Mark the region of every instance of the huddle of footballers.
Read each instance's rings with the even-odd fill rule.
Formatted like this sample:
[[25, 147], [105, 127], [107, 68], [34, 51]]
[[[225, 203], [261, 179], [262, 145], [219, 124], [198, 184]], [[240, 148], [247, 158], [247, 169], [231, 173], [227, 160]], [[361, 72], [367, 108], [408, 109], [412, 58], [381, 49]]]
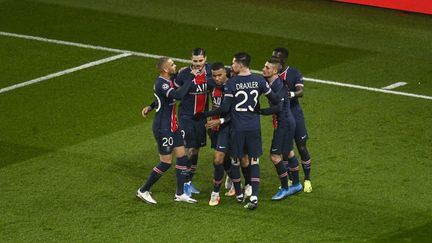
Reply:
[[[177, 72], [175, 64], [172, 59], [165, 57], [159, 59], [157, 65], [159, 74], [154, 83], [154, 102], [142, 110], [143, 117], [153, 110], [157, 111], [153, 123], [153, 133], [158, 145], [160, 161], [154, 168], [143, 186], [138, 189], [137, 196], [145, 202], [151, 204], [157, 203], [151, 194], [150, 187], [170, 168], [173, 152], [176, 157], [176, 177], [177, 181], [175, 201], [191, 203], [197, 202], [191, 195], [201, 193], [192, 182], [198, 163], [198, 155], [200, 148], [206, 145], [206, 132], [208, 132], [214, 152], [213, 190], [210, 196], [209, 206], [217, 206], [220, 201], [220, 189], [225, 172], [227, 175], [226, 188], [231, 190], [226, 195], [235, 195], [237, 202], [242, 203], [249, 197], [249, 201], [243, 207], [252, 210], [257, 208], [260, 180], [260, 158], [262, 154], [260, 115], [272, 115], [274, 132], [269, 156], [275, 166], [281, 185], [271, 200], [281, 200], [301, 191], [311, 192], [310, 169], [311, 160], [305, 143], [308, 138], [302, 110], [297, 97], [303, 97], [304, 84], [302, 76], [299, 71], [287, 65], [288, 52], [287, 48], [276, 48], [262, 70], [262, 75], [252, 74], [249, 68], [251, 60], [250, 54], [242, 52], [235, 54], [230, 68], [226, 68], [222, 63], [218, 62], [211, 65], [206, 62], [207, 57], [204, 49], [195, 47], [192, 51], [192, 65]], [[304, 173], [304, 186], [300, 183], [298, 162], [293, 149], [294, 140], [300, 155]], [[263, 93], [269, 102], [269, 108], [262, 108], [258, 99]], [[245, 178], [245, 191], [242, 191], [240, 167]], [[180, 101], [177, 121], [176, 100]], [[212, 110], [209, 110], [209, 100], [212, 100]]]

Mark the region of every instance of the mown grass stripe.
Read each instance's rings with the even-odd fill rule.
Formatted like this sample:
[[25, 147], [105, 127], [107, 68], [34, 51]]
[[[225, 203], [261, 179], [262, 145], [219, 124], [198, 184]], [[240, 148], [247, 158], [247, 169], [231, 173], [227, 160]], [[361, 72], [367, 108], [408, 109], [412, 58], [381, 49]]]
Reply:
[[8, 92], [9, 91], [26, 86], [33, 84], [53, 78], [57, 77], [77, 71], [88, 68], [105, 63], [119, 59], [125, 57], [133, 55], [129, 53], [123, 53], [118, 55], [117, 55], [106, 58], [91, 62], [75, 67], [61, 71], [54, 73], [41, 77], [27, 81], [13, 85], [3, 88], [0, 89], [0, 93]]
[[[34, 40], [63, 45], [74, 46], [78, 47], [112, 52], [119, 53], [127, 53], [133, 55], [157, 59], [163, 56], [160, 55], [126, 50], [105, 47], [94, 45], [65, 41], [46, 38], [13, 33], [0, 31], [0, 35], [25, 39]], [[352, 84], [320, 79], [304, 77], [305, 82], [306, 81], [325, 84], [365, 90], [375, 92], [412, 97], [416, 98], [432, 100], [432, 96], [421, 95], [417, 94], [396, 91], [370, 87]], [[169, 57], [175, 61], [185, 63], [191, 63], [191, 61], [186, 59], [179, 58], [173, 57]], [[252, 70], [253, 73], [261, 73], [261, 71], [256, 70]]]

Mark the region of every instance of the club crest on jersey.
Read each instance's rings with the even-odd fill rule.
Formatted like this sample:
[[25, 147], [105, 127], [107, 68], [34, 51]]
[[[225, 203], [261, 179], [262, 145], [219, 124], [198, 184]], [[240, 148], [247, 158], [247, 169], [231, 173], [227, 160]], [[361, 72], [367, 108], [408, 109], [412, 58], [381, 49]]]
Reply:
[[170, 88], [169, 84], [166, 84], [166, 83], [162, 85], [162, 89], [164, 90], [168, 90]]

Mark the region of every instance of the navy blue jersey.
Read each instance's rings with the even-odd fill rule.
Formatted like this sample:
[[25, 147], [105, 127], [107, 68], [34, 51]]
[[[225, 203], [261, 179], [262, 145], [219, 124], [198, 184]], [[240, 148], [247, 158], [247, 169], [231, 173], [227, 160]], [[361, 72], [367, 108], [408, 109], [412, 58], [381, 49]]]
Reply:
[[[304, 83], [302, 74], [297, 69], [290, 67], [288, 67], [280, 74], [279, 75], [282, 80], [286, 80], [290, 91], [296, 92], [295, 91], [296, 87], [299, 86], [304, 86]], [[294, 106], [299, 105], [298, 97], [295, 97], [290, 100], [291, 104], [291, 106]]]
[[196, 113], [201, 112], [208, 111], [208, 103], [209, 105], [208, 96], [209, 91], [212, 87], [213, 83], [207, 81], [211, 79], [211, 69], [209, 64], [205, 64], [204, 68], [202, 73], [197, 75], [193, 77], [190, 74], [192, 67], [186, 68], [179, 73], [175, 81], [176, 87], [180, 87], [186, 82], [190, 81], [192, 78], [192, 84], [189, 89], [188, 93], [182, 98], [179, 108], [179, 116], [185, 116], [192, 117]]
[[171, 132], [175, 132], [178, 128], [178, 125], [176, 115], [176, 103], [173, 97], [174, 93], [175, 93], [173, 81], [164, 78], [159, 76], [154, 83], [154, 94], [156, 101], [156, 114], [153, 123], [153, 130], [171, 130]]
[[244, 76], [235, 76], [229, 79], [224, 90], [224, 97], [232, 97], [231, 112], [231, 129], [237, 131], [248, 131], [260, 129], [260, 117], [259, 113], [255, 112], [255, 108], [258, 102], [258, 98], [262, 93], [266, 95], [270, 93], [271, 89], [263, 77], [255, 74]]
[[289, 92], [288, 88], [283, 82], [281, 78], [277, 78], [277, 79], [273, 81], [271, 85], [271, 89], [276, 93], [281, 94], [281, 110], [277, 112], [273, 115], [273, 126], [274, 128], [279, 127], [288, 127], [289, 125], [289, 121], [290, 117], [293, 117], [290, 106], [290, 100], [288, 96], [288, 92]]

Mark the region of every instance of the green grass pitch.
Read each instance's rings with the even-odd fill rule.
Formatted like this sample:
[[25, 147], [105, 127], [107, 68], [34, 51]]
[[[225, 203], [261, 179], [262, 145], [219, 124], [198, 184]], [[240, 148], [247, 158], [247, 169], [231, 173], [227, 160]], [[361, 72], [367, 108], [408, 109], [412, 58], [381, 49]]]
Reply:
[[[157, 74], [154, 59], [135, 56], [130, 56], [0, 94], [0, 242], [104, 242], [108, 241], [143, 242], [353, 242], [362, 241], [407, 242], [426, 242], [431, 239], [432, 213], [432, 100], [305, 82], [305, 97], [301, 99], [310, 136], [308, 145], [312, 158], [312, 179], [314, 190], [311, 194], [301, 193], [280, 202], [270, 201], [279, 184], [275, 170], [268, 157], [272, 131], [271, 122], [267, 117], [262, 118], [263, 147], [265, 154], [261, 160], [261, 174], [260, 207], [255, 211], [245, 210], [231, 198], [222, 197], [220, 206], [209, 207], [208, 202], [212, 186], [212, 150], [207, 147], [201, 150], [195, 183], [203, 193], [196, 196], [199, 202], [192, 205], [174, 203], [175, 177], [173, 168], [151, 189], [159, 205], [150, 206], [135, 198], [135, 193], [158, 161], [156, 145], [151, 132], [152, 115], [144, 120], [140, 114], [142, 107], [152, 101], [153, 80]], [[247, 51], [252, 55], [252, 68], [260, 70], [274, 47], [285, 46], [290, 49], [290, 64], [300, 69], [308, 77], [379, 88], [398, 82], [408, 82], [396, 91], [432, 96], [432, 21], [431, 16], [325, 1], [309, 0], [188, 1], [50, 0], [17, 1], [0, 0], [0, 31], [188, 59], [192, 48], [200, 46], [207, 50], [210, 62], [221, 61], [229, 64], [234, 52]], [[0, 89], [6, 87], [118, 54], [106, 51], [68, 46], [0, 35]]]

